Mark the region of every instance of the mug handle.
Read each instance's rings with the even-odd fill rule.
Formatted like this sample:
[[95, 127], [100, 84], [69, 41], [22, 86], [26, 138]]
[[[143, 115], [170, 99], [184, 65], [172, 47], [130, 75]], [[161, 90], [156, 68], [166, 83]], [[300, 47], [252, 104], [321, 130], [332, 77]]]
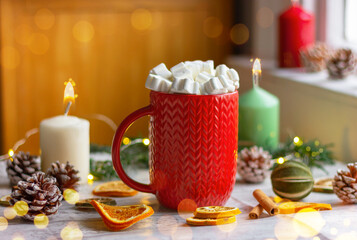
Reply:
[[114, 168], [117, 173], [123, 182], [132, 188], [138, 191], [143, 192], [151, 193], [155, 194], [157, 192], [153, 188], [151, 184], [143, 184], [136, 181], [129, 177], [125, 172], [122, 165], [120, 158], [120, 148], [123, 136], [128, 127], [136, 120], [142, 117], [147, 115], [151, 115], [153, 112], [152, 105], [147, 106], [142, 108], [135, 111], [126, 117], [119, 126], [114, 136], [112, 146], [112, 159]]

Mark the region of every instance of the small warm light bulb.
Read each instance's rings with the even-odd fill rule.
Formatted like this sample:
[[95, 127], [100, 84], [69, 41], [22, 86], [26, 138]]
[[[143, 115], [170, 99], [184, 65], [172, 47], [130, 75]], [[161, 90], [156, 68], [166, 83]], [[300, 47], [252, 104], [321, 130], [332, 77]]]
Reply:
[[150, 140], [148, 138], [144, 138], [146, 139], [143, 139], [143, 144], [145, 145], [149, 145], [150, 144]]
[[279, 157], [277, 160], [278, 165], [279, 164], [283, 164], [285, 161], [286, 160], [282, 157]]
[[125, 137], [122, 142], [123, 142], [124, 145], [127, 145], [131, 142], [129, 138], [127, 137]]
[[90, 173], [87, 177], [89, 181], [90, 179], [90, 181], [94, 179], [94, 176], [91, 174]]
[[13, 149], [9, 149], [8, 153], [9, 157], [13, 157], [14, 153]]
[[293, 143], [297, 143], [301, 140], [300, 139], [297, 135], [296, 137], [294, 137], [293, 141], [295, 142]]

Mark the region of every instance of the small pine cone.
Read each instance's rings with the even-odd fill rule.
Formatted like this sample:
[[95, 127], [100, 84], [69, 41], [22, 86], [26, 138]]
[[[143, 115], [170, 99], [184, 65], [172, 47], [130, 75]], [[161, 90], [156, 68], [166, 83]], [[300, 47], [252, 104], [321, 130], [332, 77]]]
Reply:
[[19, 201], [25, 201], [28, 205], [28, 212], [22, 217], [28, 220], [34, 220], [35, 216], [39, 214], [52, 215], [57, 213], [58, 209], [61, 205], [61, 201], [63, 197], [60, 190], [56, 185], [56, 179], [52, 177], [46, 177], [44, 172], [37, 172], [25, 181], [19, 181], [17, 185], [13, 187], [10, 201], [10, 205], [15, 205], [15, 203]]
[[23, 180], [27, 180], [27, 178], [31, 177], [31, 175], [40, 170], [40, 161], [38, 157], [37, 157], [21, 151], [19, 153], [15, 154], [9, 159], [7, 161], [7, 169], [6, 167], [7, 172], [10, 182], [11, 186], [15, 186], [18, 182]]
[[338, 49], [327, 62], [327, 67], [330, 77], [336, 79], [341, 79], [346, 77], [351, 74], [355, 71], [356, 63], [356, 58], [353, 53], [351, 49]]
[[245, 181], [254, 183], [258, 183], [263, 181], [267, 176], [269, 172], [269, 168], [271, 167], [272, 159], [271, 155], [261, 147], [254, 146], [249, 149], [245, 148], [238, 154], [237, 170], [240, 175]]
[[331, 50], [328, 48], [326, 44], [322, 43], [317, 43], [301, 50], [300, 51], [300, 55], [301, 61], [307, 72], [318, 72], [323, 70], [326, 69], [326, 60], [330, 54]]
[[345, 171], [341, 170], [337, 171], [337, 176], [336, 174], [332, 183], [334, 193], [343, 201], [347, 203], [357, 203], [357, 162], [353, 163], [346, 164], [349, 170], [350, 171]]
[[78, 184], [80, 177], [78, 176], [77, 175], [79, 171], [75, 170], [73, 166], [68, 162], [65, 164], [63, 164], [58, 161], [54, 162], [56, 163], [52, 163], [51, 167], [47, 171], [47, 175], [55, 177], [57, 181], [57, 185], [61, 191], [62, 193], [67, 189], [72, 189], [77, 190]]

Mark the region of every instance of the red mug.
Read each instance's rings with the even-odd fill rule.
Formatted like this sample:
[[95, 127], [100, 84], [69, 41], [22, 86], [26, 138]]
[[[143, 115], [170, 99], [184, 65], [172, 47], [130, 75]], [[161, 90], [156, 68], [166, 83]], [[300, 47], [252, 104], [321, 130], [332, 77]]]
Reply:
[[[215, 95], [192, 95], [172, 94], [150, 91], [150, 105], [135, 111], [125, 118], [118, 128], [114, 137], [112, 147], [112, 158], [114, 167], [121, 180], [130, 187], [136, 190], [155, 194], [161, 204], [170, 208], [177, 209], [180, 202], [186, 199], [193, 200], [197, 206], [224, 205], [232, 193], [235, 182], [238, 141], [238, 92]], [[150, 115], [149, 139], [150, 139], [149, 154], [150, 185], [139, 183], [129, 177], [123, 169], [120, 159], [120, 147], [125, 130], [137, 119], [146, 115]]]

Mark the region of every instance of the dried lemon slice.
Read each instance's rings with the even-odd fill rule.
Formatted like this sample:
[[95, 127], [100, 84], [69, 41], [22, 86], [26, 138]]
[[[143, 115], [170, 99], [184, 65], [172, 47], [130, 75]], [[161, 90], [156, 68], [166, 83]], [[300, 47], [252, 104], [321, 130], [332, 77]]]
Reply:
[[98, 196], [113, 197], [122, 197], [133, 196], [137, 194], [138, 192], [133, 189], [129, 187], [121, 181], [110, 181], [112, 182], [107, 182], [96, 186], [92, 192], [93, 194]]
[[279, 205], [279, 213], [282, 214], [287, 214], [296, 213], [303, 209], [308, 208], [309, 208], [320, 211], [321, 210], [332, 210], [332, 208], [330, 204], [320, 203], [315, 203], [297, 202], [286, 202]]
[[224, 218], [231, 217], [239, 214], [242, 212], [238, 209], [240, 208], [233, 207], [213, 206], [207, 206], [203, 207], [200, 207], [195, 210], [194, 215], [195, 218], [211, 219]]
[[104, 204], [102, 204], [92, 199], [91, 203], [99, 214], [100, 214], [106, 226], [111, 230], [116, 231], [128, 228], [135, 223], [141, 220], [150, 216], [154, 213], [153, 209], [151, 207], [144, 204], [140, 205], [120, 206], [111, 206]]
[[203, 226], [220, 225], [232, 223], [236, 221], [236, 217], [234, 216], [232, 216], [230, 217], [223, 218], [211, 219], [208, 218], [206, 219], [191, 217], [186, 219], [187, 224], [197, 226]]

